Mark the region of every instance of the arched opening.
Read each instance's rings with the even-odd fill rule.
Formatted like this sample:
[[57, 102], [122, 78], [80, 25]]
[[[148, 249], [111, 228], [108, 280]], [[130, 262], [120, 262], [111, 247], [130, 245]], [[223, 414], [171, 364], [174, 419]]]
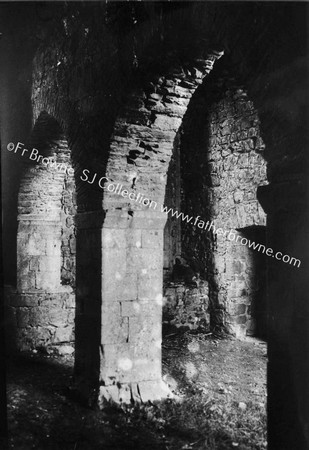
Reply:
[[[169, 262], [169, 275], [167, 269], [165, 291], [167, 295], [166, 311], [168, 321], [178, 327], [201, 328], [207, 331], [224, 330], [237, 336], [258, 335], [265, 337], [266, 306], [265, 297], [265, 233], [266, 216], [258, 202], [256, 193], [258, 186], [266, 184], [266, 163], [263, 156], [265, 146], [260, 135], [258, 115], [243, 86], [222, 67], [214, 70], [193, 96], [179, 134], [179, 143], [175, 148], [170, 168], [165, 203], [179, 214], [169, 211], [166, 229], [169, 239], [165, 249], [165, 260]], [[192, 305], [192, 292], [199, 291]], [[171, 271], [172, 259], [175, 265]]]
[[[103, 211], [91, 211], [77, 214], [78, 229], [83, 230], [85, 239], [79, 239], [77, 260], [86, 263], [86, 254], [96, 247], [99, 259], [95, 272], [97, 280], [81, 282], [78, 275], [77, 304], [86, 305], [76, 343], [76, 367], [82, 389], [86, 392], [92, 389], [99, 390], [99, 400], [129, 401], [134, 400], [160, 399], [169, 393], [161, 378], [161, 359], [163, 232], [166, 216], [161, 208], [163, 204], [167, 172], [176, 134], [191, 97], [202, 80], [211, 70], [216, 60], [222, 56], [222, 52], [204, 52], [187, 67], [173, 67], [166, 77], [159, 77], [132, 92], [125, 107], [121, 110], [115, 124], [105, 175], [101, 188], [103, 195]], [[89, 331], [85, 323], [93, 323], [90, 339], [83, 339]], [[89, 379], [89, 370], [93, 374], [92, 383]]]

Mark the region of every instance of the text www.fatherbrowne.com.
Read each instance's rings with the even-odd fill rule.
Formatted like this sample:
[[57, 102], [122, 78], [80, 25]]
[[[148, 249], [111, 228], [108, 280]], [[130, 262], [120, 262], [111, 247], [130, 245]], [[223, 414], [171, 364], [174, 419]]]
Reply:
[[247, 245], [251, 249], [256, 250], [276, 259], [295, 266], [300, 267], [301, 261], [293, 257], [288, 256], [290, 255], [285, 255], [281, 252], [276, 252], [270, 247], [266, 248], [265, 245], [257, 243], [256, 242], [241, 236], [240, 234], [236, 234], [233, 230], [224, 230], [218, 227], [216, 228], [212, 220], [206, 222], [200, 219], [200, 216], [192, 217], [171, 208], [167, 208], [166, 206], [161, 206], [161, 211], [183, 221], [191, 224], [207, 231], [211, 232], [215, 235], [224, 237], [231, 241], [239, 242], [242, 245]]
[[[234, 232], [236, 230], [223, 230], [222, 228], [216, 227], [213, 221], [206, 221], [201, 220], [200, 216], [193, 217], [163, 205], [160, 208], [161, 212], [181, 220], [198, 228], [212, 233], [217, 236], [222, 236], [226, 238], [230, 241], [238, 242], [242, 245], [247, 246], [251, 249], [256, 250], [285, 263], [295, 266], [300, 267], [301, 263], [299, 259], [290, 256], [279, 251], [275, 252], [271, 247], [266, 248], [265, 245], [254, 242]], [[125, 198], [127, 197], [132, 201], [156, 210], [158, 209], [158, 203], [146, 197], [142, 194], [127, 190], [119, 183], [115, 184], [106, 177], [97, 178], [97, 172], [89, 179], [90, 170], [84, 168], [80, 180], [93, 185], [95, 181], [102, 190], [119, 195]], [[40, 162], [45, 165], [72, 176], [74, 175], [74, 169], [63, 163], [57, 165], [53, 158], [49, 157], [44, 157], [38, 153], [38, 149], [32, 149], [31, 153], [27, 155], [32, 161]], [[16, 153], [20, 150], [22, 156], [28, 151], [20, 141], [15, 147], [15, 143], [10, 143], [6, 146], [8, 151]]]

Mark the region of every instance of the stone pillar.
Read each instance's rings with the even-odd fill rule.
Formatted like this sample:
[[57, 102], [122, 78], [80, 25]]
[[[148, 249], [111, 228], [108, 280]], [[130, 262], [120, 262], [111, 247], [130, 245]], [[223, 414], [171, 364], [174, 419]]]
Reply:
[[284, 254], [298, 259], [302, 262], [300, 266], [277, 261], [275, 257], [267, 257], [268, 297], [268, 373], [267, 377], [268, 395], [268, 444], [270, 450], [291, 450], [304, 450], [309, 448], [309, 311], [307, 295], [309, 290], [308, 263], [308, 240], [309, 236], [307, 196], [305, 180], [299, 176], [292, 179], [285, 179], [260, 188], [258, 192], [258, 197], [267, 215], [267, 232], [268, 246]]
[[54, 345], [66, 344], [74, 340], [74, 310], [75, 306], [74, 295], [70, 286], [61, 285], [61, 222], [59, 216], [54, 215], [50, 218], [43, 214], [19, 214], [18, 219], [17, 248], [17, 290], [11, 290], [7, 298], [7, 312], [10, 319], [10, 328], [9, 332], [13, 337], [14, 345], [21, 350], [26, 350]]
[[[93, 220], [94, 213], [79, 215], [78, 224], [79, 228], [77, 244], [77, 284], [76, 361], [77, 378], [88, 399], [92, 389], [95, 394], [94, 402], [98, 400], [101, 406], [106, 401], [125, 402], [129, 403], [131, 399], [141, 401], [160, 399], [167, 396], [169, 392], [161, 379], [161, 339], [162, 317], [163, 255], [163, 230], [167, 215], [152, 211], [133, 211], [115, 210], [107, 213], [105, 218]], [[81, 286], [80, 272], [90, 274], [83, 277]], [[91, 386], [87, 379], [91, 372]], [[87, 263], [90, 267], [86, 273]]]

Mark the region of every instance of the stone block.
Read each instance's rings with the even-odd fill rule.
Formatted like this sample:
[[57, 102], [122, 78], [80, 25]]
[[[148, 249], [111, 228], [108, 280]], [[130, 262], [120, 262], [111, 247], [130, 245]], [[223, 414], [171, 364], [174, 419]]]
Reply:
[[105, 249], [121, 249], [126, 248], [127, 244], [126, 239], [126, 230], [124, 229], [103, 228], [102, 231], [102, 248]]
[[29, 312], [29, 308], [23, 307], [18, 307], [20, 308], [16, 308], [16, 312], [17, 326], [20, 328], [25, 328], [29, 326], [30, 325]]
[[103, 348], [101, 363], [100, 378], [104, 381], [106, 385], [113, 384], [113, 382], [127, 382], [134, 381], [133, 370], [133, 362], [134, 358], [133, 347], [129, 343], [113, 344], [106, 344], [102, 342], [102, 350]]
[[18, 276], [25, 276], [28, 274], [29, 270], [37, 270], [35, 269], [30, 269], [30, 264], [32, 257], [28, 255], [29, 254], [23, 251], [22, 253], [19, 248], [18, 250], [17, 259], [17, 266]]
[[74, 236], [70, 238], [69, 243], [70, 250], [71, 254], [76, 254], [76, 240], [75, 236]]
[[105, 383], [107, 385], [119, 382], [137, 382], [141, 380], [158, 379], [161, 374], [161, 348], [157, 348], [153, 345], [149, 346], [145, 346], [145, 343], [140, 341], [139, 344], [131, 345], [130, 343], [116, 344], [103, 344], [103, 349], [101, 367], [101, 378]]
[[[60, 273], [61, 263], [61, 259], [60, 255], [51, 255], [53, 256], [42, 255], [39, 259], [39, 271], [46, 272], [58, 272], [59, 275]], [[59, 280], [59, 276], [58, 274], [58, 278]]]
[[131, 300], [129, 301], [121, 301], [120, 304], [120, 313], [122, 317], [132, 317], [139, 316], [140, 314], [140, 306], [138, 301], [136, 300]]
[[[187, 108], [186, 106], [178, 105], [174, 103], [170, 102], [169, 104], [162, 104], [161, 102], [157, 102], [151, 109], [152, 111], [174, 117], [178, 117], [182, 118], [183, 116], [186, 112]], [[171, 128], [166, 128], [169, 129]]]
[[249, 335], [254, 335], [256, 333], [256, 329], [257, 327], [255, 319], [249, 319], [246, 324], [247, 326], [246, 334]]
[[40, 299], [40, 295], [38, 294], [19, 294], [18, 293], [11, 295], [11, 297], [10, 302], [11, 306], [21, 307], [25, 306], [26, 307], [37, 307], [39, 304]]
[[49, 238], [46, 242], [46, 255], [51, 256], [58, 256], [60, 259], [61, 251], [61, 239], [59, 235], [59, 240]]
[[52, 292], [59, 289], [60, 285], [60, 267], [59, 270], [42, 271], [38, 272], [35, 273], [35, 288], [37, 289], [44, 290]]
[[129, 317], [129, 343], [147, 343], [147, 345], [154, 345], [160, 349], [162, 337], [162, 333], [161, 314], [156, 316], [150, 316], [140, 315], [137, 317]]
[[145, 248], [152, 248], [154, 249], [163, 248], [163, 230], [142, 230], [142, 247]]
[[21, 255], [26, 255], [39, 256], [43, 254], [45, 254], [46, 246], [45, 240], [40, 236], [35, 237], [34, 235], [28, 235], [24, 236], [18, 235], [17, 242], [18, 254]]
[[[42, 257], [36, 256], [27, 256], [27, 257], [29, 260], [29, 269], [34, 271], [38, 271], [39, 270], [39, 266], [40, 258]], [[22, 270], [19, 265], [19, 271], [20, 269]]]
[[178, 85], [175, 85], [175, 86], [170, 93], [175, 95], [176, 96], [181, 98], [185, 98], [190, 99], [192, 96], [192, 90], [188, 89], [189, 88], [182, 87]]
[[71, 294], [65, 295], [64, 294], [63, 302], [63, 306], [66, 308], [75, 308], [76, 304], [76, 299], [74, 293]]
[[60, 356], [70, 355], [74, 353], [74, 347], [69, 345], [59, 345], [61, 346], [57, 346], [57, 351]]
[[140, 229], [127, 229], [126, 232], [127, 246], [129, 247], [133, 247], [138, 248], [142, 247], [142, 230]]
[[109, 282], [111, 280], [118, 282], [122, 282], [125, 277], [127, 265], [126, 258], [127, 253], [125, 248], [118, 248], [114, 249], [112, 248], [108, 248], [103, 251], [102, 258], [102, 276], [105, 282]]
[[101, 339], [102, 343], [107, 344], [126, 344], [129, 340], [129, 317], [121, 317], [119, 304], [112, 304], [110, 308], [105, 307], [102, 312], [102, 318], [101, 325], [102, 329], [101, 334]]
[[137, 382], [149, 380], [155, 380], [160, 379], [161, 375], [161, 356], [156, 357], [136, 357], [134, 361], [133, 377], [132, 381], [137, 381]]
[[233, 322], [239, 325], [241, 325], [246, 324], [247, 320], [247, 317], [244, 315], [240, 315], [242, 316], [237, 316], [233, 318]]
[[[154, 211], [149, 209], [145, 210], [134, 210], [134, 216], [129, 226], [133, 229], [149, 229], [151, 230], [156, 229], [163, 229], [166, 222], [167, 218], [166, 214], [162, 214], [157, 211]], [[139, 213], [144, 213], [144, 216], [135, 217]], [[160, 199], [159, 202], [160, 204]]]
[[153, 317], [157, 317], [157, 321], [160, 323], [162, 316], [162, 307], [161, 302], [157, 302], [152, 299], [146, 300], [148, 299], [144, 300], [139, 300], [138, 302], [140, 309], [140, 314], [143, 315]]
[[138, 299], [142, 300], [149, 299], [153, 301], [153, 302], [157, 302], [158, 305], [162, 305], [163, 298], [162, 294], [163, 284], [163, 278], [162, 271], [156, 270], [151, 270], [143, 269], [147, 271], [143, 273], [143, 270], [138, 274], [137, 284], [138, 290]]
[[74, 341], [74, 328], [73, 324], [69, 324], [64, 326], [56, 328], [55, 331], [53, 341], [55, 343], [66, 342], [70, 342]]
[[229, 302], [227, 310], [229, 314], [233, 315], [241, 315], [245, 314], [247, 309], [247, 305], [240, 303]]
[[123, 281], [119, 286], [117, 295], [119, 299], [120, 300], [124, 301], [137, 299], [138, 295], [137, 275], [133, 273], [130, 273], [125, 275], [125, 277]]
[[35, 278], [36, 272], [32, 271], [29, 271], [28, 274], [24, 275], [19, 275], [17, 279], [17, 290], [20, 292], [25, 292], [27, 291], [36, 289], [36, 285]]
[[137, 248], [128, 248], [126, 257], [127, 259], [127, 269], [128, 273], [136, 272], [141, 273], [146, 270], [147, 271], [153, 269], [157, 269], [162, 267], [163, 263], [163, 254], [162, 249], [154, 249], [151, 251], [146, 248], [135, 249]]
[[179, 128], [181, 124], [181, 118], [168, 116], [164, 114], [155, 114], [155, 119], [152, 125], [152, 127], [157, 128], [163, 131], [168, 131], [172, 130], [173, 131], [177, 131]]
[[[120, 385], [100, 386], [99, 393], [98, 403], [100, 408], [103, 408], [106, 403], [121, 403], [130, 404], [133, 396], [131, 384], [124, 383]], [[135, 399], [137, 398], [135, 395]]]
[[51, 308], [49, 307], [41, 307], [36, 310], [32, 308], [31, 321], [32, 326], [41, 325], [51, 325], [55, 327], [61, 327], [66, 326], [68, 322], [72, 322], [69, 318], [69, 310], [66, 310], [60, 307], [56, 308], [56, 307]]
[[137, 293], [138, 295], [137, 286], [137, 273], [132, 273], [126, 274], [123, 276], [118, 275], [112, 278], [107, 278], [103, 277], [102, 282], [102, 293], [103, 303], [107, 305], [108, 304], [113, 302], [122, 301], [132, 300], [137, 299]]

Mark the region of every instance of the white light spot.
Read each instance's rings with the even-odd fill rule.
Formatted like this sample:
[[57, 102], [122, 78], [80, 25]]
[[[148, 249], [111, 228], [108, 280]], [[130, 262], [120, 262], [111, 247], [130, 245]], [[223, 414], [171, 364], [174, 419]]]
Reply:
[[186, 362], [185, 369], [186, 373], [186, 377], [189, 378], [189, 379], [194, 377], [197, 373], [197, 371], [193, 363], [192, 362], [188, 362], [187, 364]]
[[136, 242], [136, 247], [139, 248], [141, 247], [141, 242], [139, 241]]
[[118, 280], [120, 280], [122, 277], [120, 273], [118, 272], [115, 273], [115, 278]]
[[156, 303], [161, 306], [163, 305], [163, 298], [161, 293], [159, 294], [157, 294], [155, 298]]
[[187, 345], [189, 346], [187, 346], [189, 351], [195, 353], [199, 351], [200, 347], [198, 342], [192, 342]]
[[161, 349], [162, 341], [160, 340], [156, 340], [154, 344], [155, 347], [159, 349]]
[[124, 370], [122, 371], [127, 371], [131, 369], [133, 365], [132, 361], [128, 358], [122, 358], [118, 360], [118, 365], [119, 369]]
[[140, 307], [139, 303], [135, 302], [133, 302], [133, 307], [136, 312], [139, 312], [140, 311]]
[[142, 271], [141, 271], [143, 275], [147, 274], [147, 269], [142, 269]]

